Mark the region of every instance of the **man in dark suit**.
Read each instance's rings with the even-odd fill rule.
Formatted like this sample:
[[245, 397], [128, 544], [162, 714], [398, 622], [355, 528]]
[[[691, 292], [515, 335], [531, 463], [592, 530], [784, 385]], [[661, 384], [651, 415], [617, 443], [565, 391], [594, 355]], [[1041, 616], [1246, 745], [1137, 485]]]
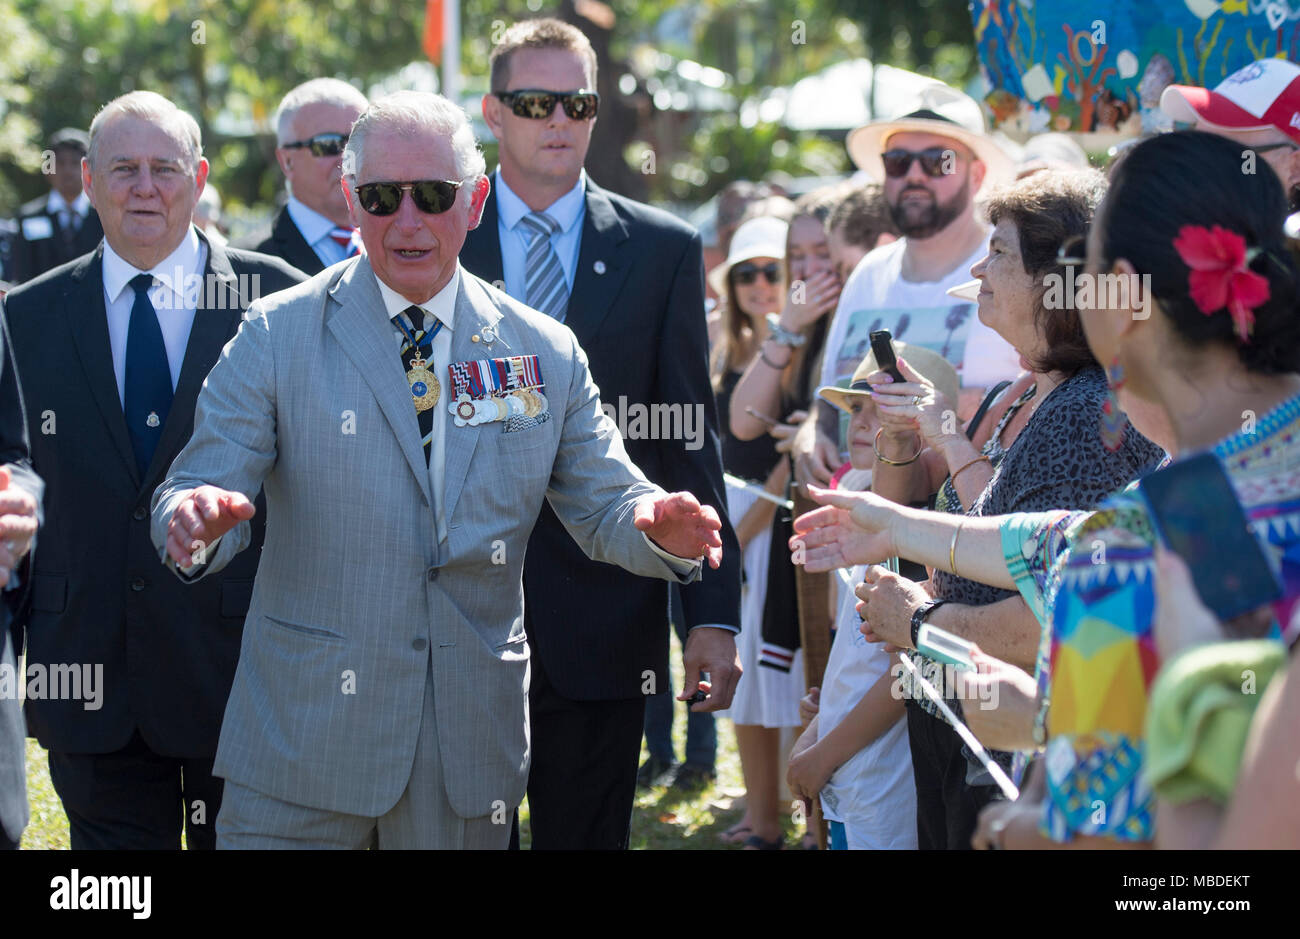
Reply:
[[269, 233], [264, 232], [239, 242], [241, 246], [281, 258], [310, 276], [359, 252], [360, 244], [341, 190], [342, 154], [352, 125], [368, 105], [366, 97], [354, 87], [336, 78], [313, 79], [292, 89], [281, 102], [276, 113], [277, 159], [286, 179], [288, 202], [275, 213]]
[[4, 589], [5, 606], [0, 614], [0, 850], [16, 849], [28, 816], [25, 783], [24, 739], [25, 732], [18, 692], [23, 683], [10, 637], [10, 608], [19, 602], [29, 574], [20, 567], [39, 523], [43, 482], [31, 468], [25, 415], [9, 337], [0, 320], [0, 464], [0, 565], [0, 588]]
[[[161, 568], [150, 541], [149, 508], [153, 492], [190, 436], [200, 386], [252, 300], [303, 280], [300, 273], [279, 260], [210, 244], [190, 223], [208, 171], [196, 122], [162, 96], [135, 91], [110, 102], [93, 121], [84, 184], [105, 225], [102, 247], [9, 293], [4, 307], [34, 432], [33, 466], [47, 478], [46, 525], [20, 621], [26, 630], [28, 667], [73, 666], [82, 693], [27, 697], [26, 713], [29, 729], [49, 751], [51, 779], [69, 817], [73, 849], [178, 849], [184, 818], [190, 848], [212, 848], [222, 786], [211, 770], [221, 720], [235, 668], [259, 552], [250, 550], [216, 576], [189, 587]], [[254, 547], [260, 548], [263, 526], [255, 524]]]
[[[587, 355], [606, 410], [618, 424], [630, 457], [660, 486], [694, 492], [703, 504], [725, 505], [715, 409], [707, 371], [701, 242], [697, 233], [670, 215], [600, 189], [582, 172], [597, 101], [582, 91], [594, 87], [596, 59], [583, 33], [555, 20], [533, 20], [511, 26], [491, 54], [491, 92], [483, 98], [483, 115], [499, 143], [499, 166], [481, 224], [468, 237], [460, 258], [467, 269], [571, 327]], [[668, 585], [589, 560], [549, 509], [544, 509], [531, 537], [525, 564], [526, 629], [534, 653], [530, 697], [533, 755], [528, 794], [534, 848], [626, 848], [647, 694], [668, 693]], [[690, 646], [722, 648], [734, 662], [734, 636], [739, 627], [740, 555], [732, 529], [724, 518], [722, 568], [681, 589]], [[696, 709], [724, 709], [731, 697], [720, 688]], [[676, 426], [652, 418], [680, 414]], [[687, 675], [690, 689], [701, 676]]]
[[99, 219], [82, 187], [80, 163], [87, 150], [88, 140], [84, 131], [65, 127], [51, 136], [45, 156], [51, 189], [48, 194], [22, 206], [11, 250], [10, 267], [7, 277], [12, 283], [21, 283], [93, 249], [104, 235]]

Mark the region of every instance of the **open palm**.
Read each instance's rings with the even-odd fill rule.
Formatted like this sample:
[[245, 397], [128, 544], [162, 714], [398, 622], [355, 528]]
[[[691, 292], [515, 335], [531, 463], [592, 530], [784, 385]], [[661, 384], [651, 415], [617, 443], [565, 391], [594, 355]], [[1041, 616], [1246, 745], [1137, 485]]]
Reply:
[[794, 535], [790, 540], [793, 562], [804, 565], [807, 570], [817, 572], [863, 564], [879, 563], [895, 555], [890, 527], [894, 514], [888, 501], [868, 493], [842, 493], [809, 486], [810, 496], [824, 506], [794, 519]]

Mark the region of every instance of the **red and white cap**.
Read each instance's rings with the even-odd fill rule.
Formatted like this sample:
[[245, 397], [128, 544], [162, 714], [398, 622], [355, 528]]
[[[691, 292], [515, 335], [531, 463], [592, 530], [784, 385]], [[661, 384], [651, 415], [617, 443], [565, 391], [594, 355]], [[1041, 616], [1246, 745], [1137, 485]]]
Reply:
[[1275, 128], [1300, 143], [1300, 65], [1284, 59], [1268, 58], [1256, 61], [1232, 74], [1212, 90], [1193, 86], [1170, 85], [1163, 91], [1160, 104], [1162, 110], [1177, 123], [1200, 123], [1214, 129], [1245, 131]]

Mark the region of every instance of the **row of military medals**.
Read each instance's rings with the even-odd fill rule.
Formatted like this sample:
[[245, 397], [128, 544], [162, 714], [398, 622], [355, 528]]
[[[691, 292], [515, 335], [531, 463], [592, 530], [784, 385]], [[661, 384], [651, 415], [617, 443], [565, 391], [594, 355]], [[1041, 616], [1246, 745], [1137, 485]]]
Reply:
[[460, 392], [449, 408], [458, 426], [475, 425], [517, 417], [534, 418], [547, 409], [548, 403], [542, 389], [543, 385], [536, 355], [458, 362], [451, 365], [453, 392]]

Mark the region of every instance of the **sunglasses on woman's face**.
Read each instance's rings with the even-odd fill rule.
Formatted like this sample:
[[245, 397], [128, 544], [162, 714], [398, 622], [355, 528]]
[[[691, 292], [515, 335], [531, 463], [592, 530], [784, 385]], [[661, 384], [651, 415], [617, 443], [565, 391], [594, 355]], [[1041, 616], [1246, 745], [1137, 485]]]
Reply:
[[451, 208], [464, 181], [426, 180], [406, 183], [388, 182], [366, 183], [355, 188], [360, 207], [369, 214], [377, 216], [388, 216], [397, 212], [400, 207], [404, 192], [409, 192], [417, 209], [426, 214], [441, 214]]
[[550, 117], [558, 103], [562, 105], [565, 114], [571, 119], [577, 121], [594, 119], [597, 113], [599, 97], [596, 92], [581, 90], [574, 92], [558, 92], [530, 89], [494, 93], [495, 97], [511, 107], [512, 113], [516, 116], [529, 119], [545, 119]]
[[921, 151], [911, 151], [903, 149], [892, 149], [883, 153], [881, 157], [886, 174], [889, 178], [901, 178], [907, 175], [914, 161], [919, 160], [923, 171], [929, 177], [936, 178], [951, 173], [955, 168], [955, 153], [950, 148], [932, 147]]
[[735, 284], [747, 286], [755, 283], [761, 274], [765, 277], [768, 283], [774, 285], [780, 282], [782, 276], [780, 266], [776, 263], [771, 263], [761, 266], [750, 263], [742, 263], [734, 266], [730, 271]]
[[308, 139], [284, 144], [283, 148], [289, 149], [308, 148], [313, 156], [320, 157], [341, 155], [349, 138], [349, 134], [331, 133], [321, 133]]

